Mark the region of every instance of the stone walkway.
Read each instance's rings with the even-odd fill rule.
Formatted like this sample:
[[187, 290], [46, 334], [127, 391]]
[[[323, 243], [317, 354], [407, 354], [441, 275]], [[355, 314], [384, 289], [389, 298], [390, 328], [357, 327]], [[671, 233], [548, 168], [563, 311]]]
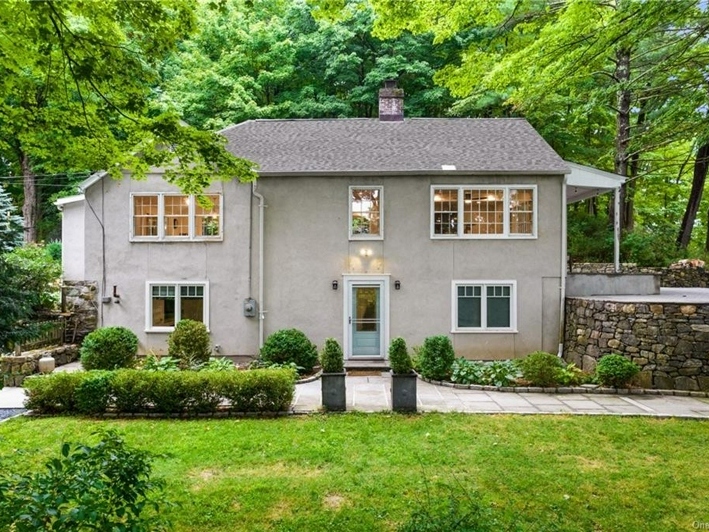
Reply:
[[[527, 414], [556, 414], [631, 415], [709, 419], [709, 398], [651, 395], [554, 394], [538, 393], [520, 393], [468, 390], [439, 386], [417, 380], [418, 408], [420, 412], [510, 413]], [[348, 376], [346, 381], [347, 393], [347, 410], [373, 412], [391, 410], [390, 387], [391, 377], [386, 373], [367, 376]], [[321, 411], [321, 383], [319, 379], [311, 382], [297, 385], [293, 408], [297, 414]], [[7, 387], [0, 390], [0, 409], [22, 411], [24, 398], [24, 389]], [[69, 371], [76, 368], [63, 368]]]

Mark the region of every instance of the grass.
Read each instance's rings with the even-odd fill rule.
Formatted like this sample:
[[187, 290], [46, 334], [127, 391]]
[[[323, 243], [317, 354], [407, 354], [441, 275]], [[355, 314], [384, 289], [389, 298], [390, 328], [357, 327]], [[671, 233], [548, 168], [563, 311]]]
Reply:
[[393, 530], [427, 500], [427, 492], [443, 494], [450, 485], [460, 494], [478, 492], [507, 530], [554, 531], [693, 530], [693, 523], [709, 523], [709, 452], [706, 447], [709, 424], [701, 421], [653, 418], [436, 414], [409, 416], [378, 414], [345, 414], [270, 419], [144, 420], [107, 421], [71, 418], [18, 418], [0, 424], [0, 467], [4, 472], [38, 468], [50, 456], [57, 456], [62, 441], [95, 442], [95, 430], [115, 427], [131, 445], [165, 455], [155, 459], [155, 475], [166, 479], [168, 498], [179, 504], [168, 511], [177, 531], [290, 530]]

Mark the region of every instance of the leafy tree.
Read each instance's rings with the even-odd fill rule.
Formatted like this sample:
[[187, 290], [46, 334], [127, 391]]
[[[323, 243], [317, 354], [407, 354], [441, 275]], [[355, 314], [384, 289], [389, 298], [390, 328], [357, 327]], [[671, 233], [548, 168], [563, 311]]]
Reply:
[[152, 166], [166, 166], [166, 179], [189, 193], [199, 192], [213, 179], [253, 179], [252, 164], [226, 153], [221, 136], [184, 126], [175, 110], [155, 106], [158, 64], [175, 45], [196, 28], [193, 0], [106, 0], [102, 2], [85, 2], [81, 0], [16, 1], [0, 3], [0, 26], [4, 29], [0, 43], [0, 156], [15, 174], [24, 177], [24, 207], [25, 241], [36, 241], [39, 216], [38, 177], [42, 174], [64, 173], [68, 171], [105, 169], [114, 177], [121, 177], [124, 169], [139, 178]]
[[18, 268], [9, 263], [4, 256], [0, 255], [0, 285], [2, 289], [0, 293], [0, 353], [10, 351], [15, 344], [30, 339], [40, 331], [37, 325], [28, 321], [33, 312], [33, 304], [36, 300], [36, 295], [16, 281], [19, 273]]

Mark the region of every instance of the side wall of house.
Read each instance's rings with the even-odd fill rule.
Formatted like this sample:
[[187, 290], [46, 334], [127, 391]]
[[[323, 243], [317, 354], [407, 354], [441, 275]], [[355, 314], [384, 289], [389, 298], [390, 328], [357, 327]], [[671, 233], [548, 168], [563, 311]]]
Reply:
[[[295, 327], [303, 329], [320, 347], [329, 336], [345, 342], [343, 329], [346, 274], [390, 274], [390, 337], [403, 336], [409, 345], [420, 345], [426, 336], [442, 334], [451, 337], [458, 356], [481, 359], [520, 357], [539, 349], [556, 352], [559, 344], [561, 221], [562, 177], [506, 177], [415, 176], [411, 177], [324, 178], [266, 177], [260, 180], [259, 187], [266, 199], [265, 304], [265, 335], [282, 328]], [[437, 240], [430, 237], [431, 189], [432, 185], [537, 185], [538, 238], [533, 239]], [[452, 280], [517, 281], [517, 333], [452, 333]], [[363, 241], [348, 240], [348, 186], [383, 186], [384, 240]], [[363, 247], [371, 251], [371, 257], [361, 257]], [[400, 290], [394, 290], [394, 280], [400, 280]], [[333, 280], [338, 280], [338, 290], [333, 290]]]
[[[180, 193], [177, 188], [166, 183], [160, 173], [153, 173], [144, 182], [126, 178], [119, 181], [106, 177], [86, 190], [85, 227], [85, 279], [97, 280], [99, 288], [99, 323], [103, 325], [120, 325], [132, 329], [139, 337], [141, 352], [165, 353], [167, 349], [167, 333], [146, 332], [146, 315], [149, 311], [147, 283], [207, 282], [209, 325], [213, 345], [220, 345], [219, 356], [252, 355], [258, 351], [258, 319], [243, 317], [243, 300], [252, 296], [249, 241], [251, 206], [250, 186], [234, 182], [214, 184], [208, 191], [223, 194], [223, 240], [210, 242], [130, 242], [131, 206], [131, 193]], [[113, 297], [115, 287], [118, 301]]]
[[68, 280], [84, 280], [85, 248], [84, 221], [85, 201], [77, 201], [63, 205], [62, 210], [62, 259], [63, 277]]

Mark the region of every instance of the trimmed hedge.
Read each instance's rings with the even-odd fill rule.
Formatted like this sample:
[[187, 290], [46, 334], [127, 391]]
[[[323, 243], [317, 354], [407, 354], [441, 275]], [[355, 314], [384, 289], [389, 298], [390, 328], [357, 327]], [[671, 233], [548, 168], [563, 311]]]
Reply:
[[127, 413], [192, 414], [217, 412], [225, 400], [229, 403], [223, 409], [238, 412], [278, 412], [288, 410], [293, 399], [295, 388], [295, 373], [287, 369], [271, 369], [240, 371], [202, 371], [160, 372], [125, 369], [114, 371], [65, 372], [34, 376], [24, 381], [28, 396], [24, 406], [42, 414], [56, 414], [60, 413], [94, 415], [107, 412]]

